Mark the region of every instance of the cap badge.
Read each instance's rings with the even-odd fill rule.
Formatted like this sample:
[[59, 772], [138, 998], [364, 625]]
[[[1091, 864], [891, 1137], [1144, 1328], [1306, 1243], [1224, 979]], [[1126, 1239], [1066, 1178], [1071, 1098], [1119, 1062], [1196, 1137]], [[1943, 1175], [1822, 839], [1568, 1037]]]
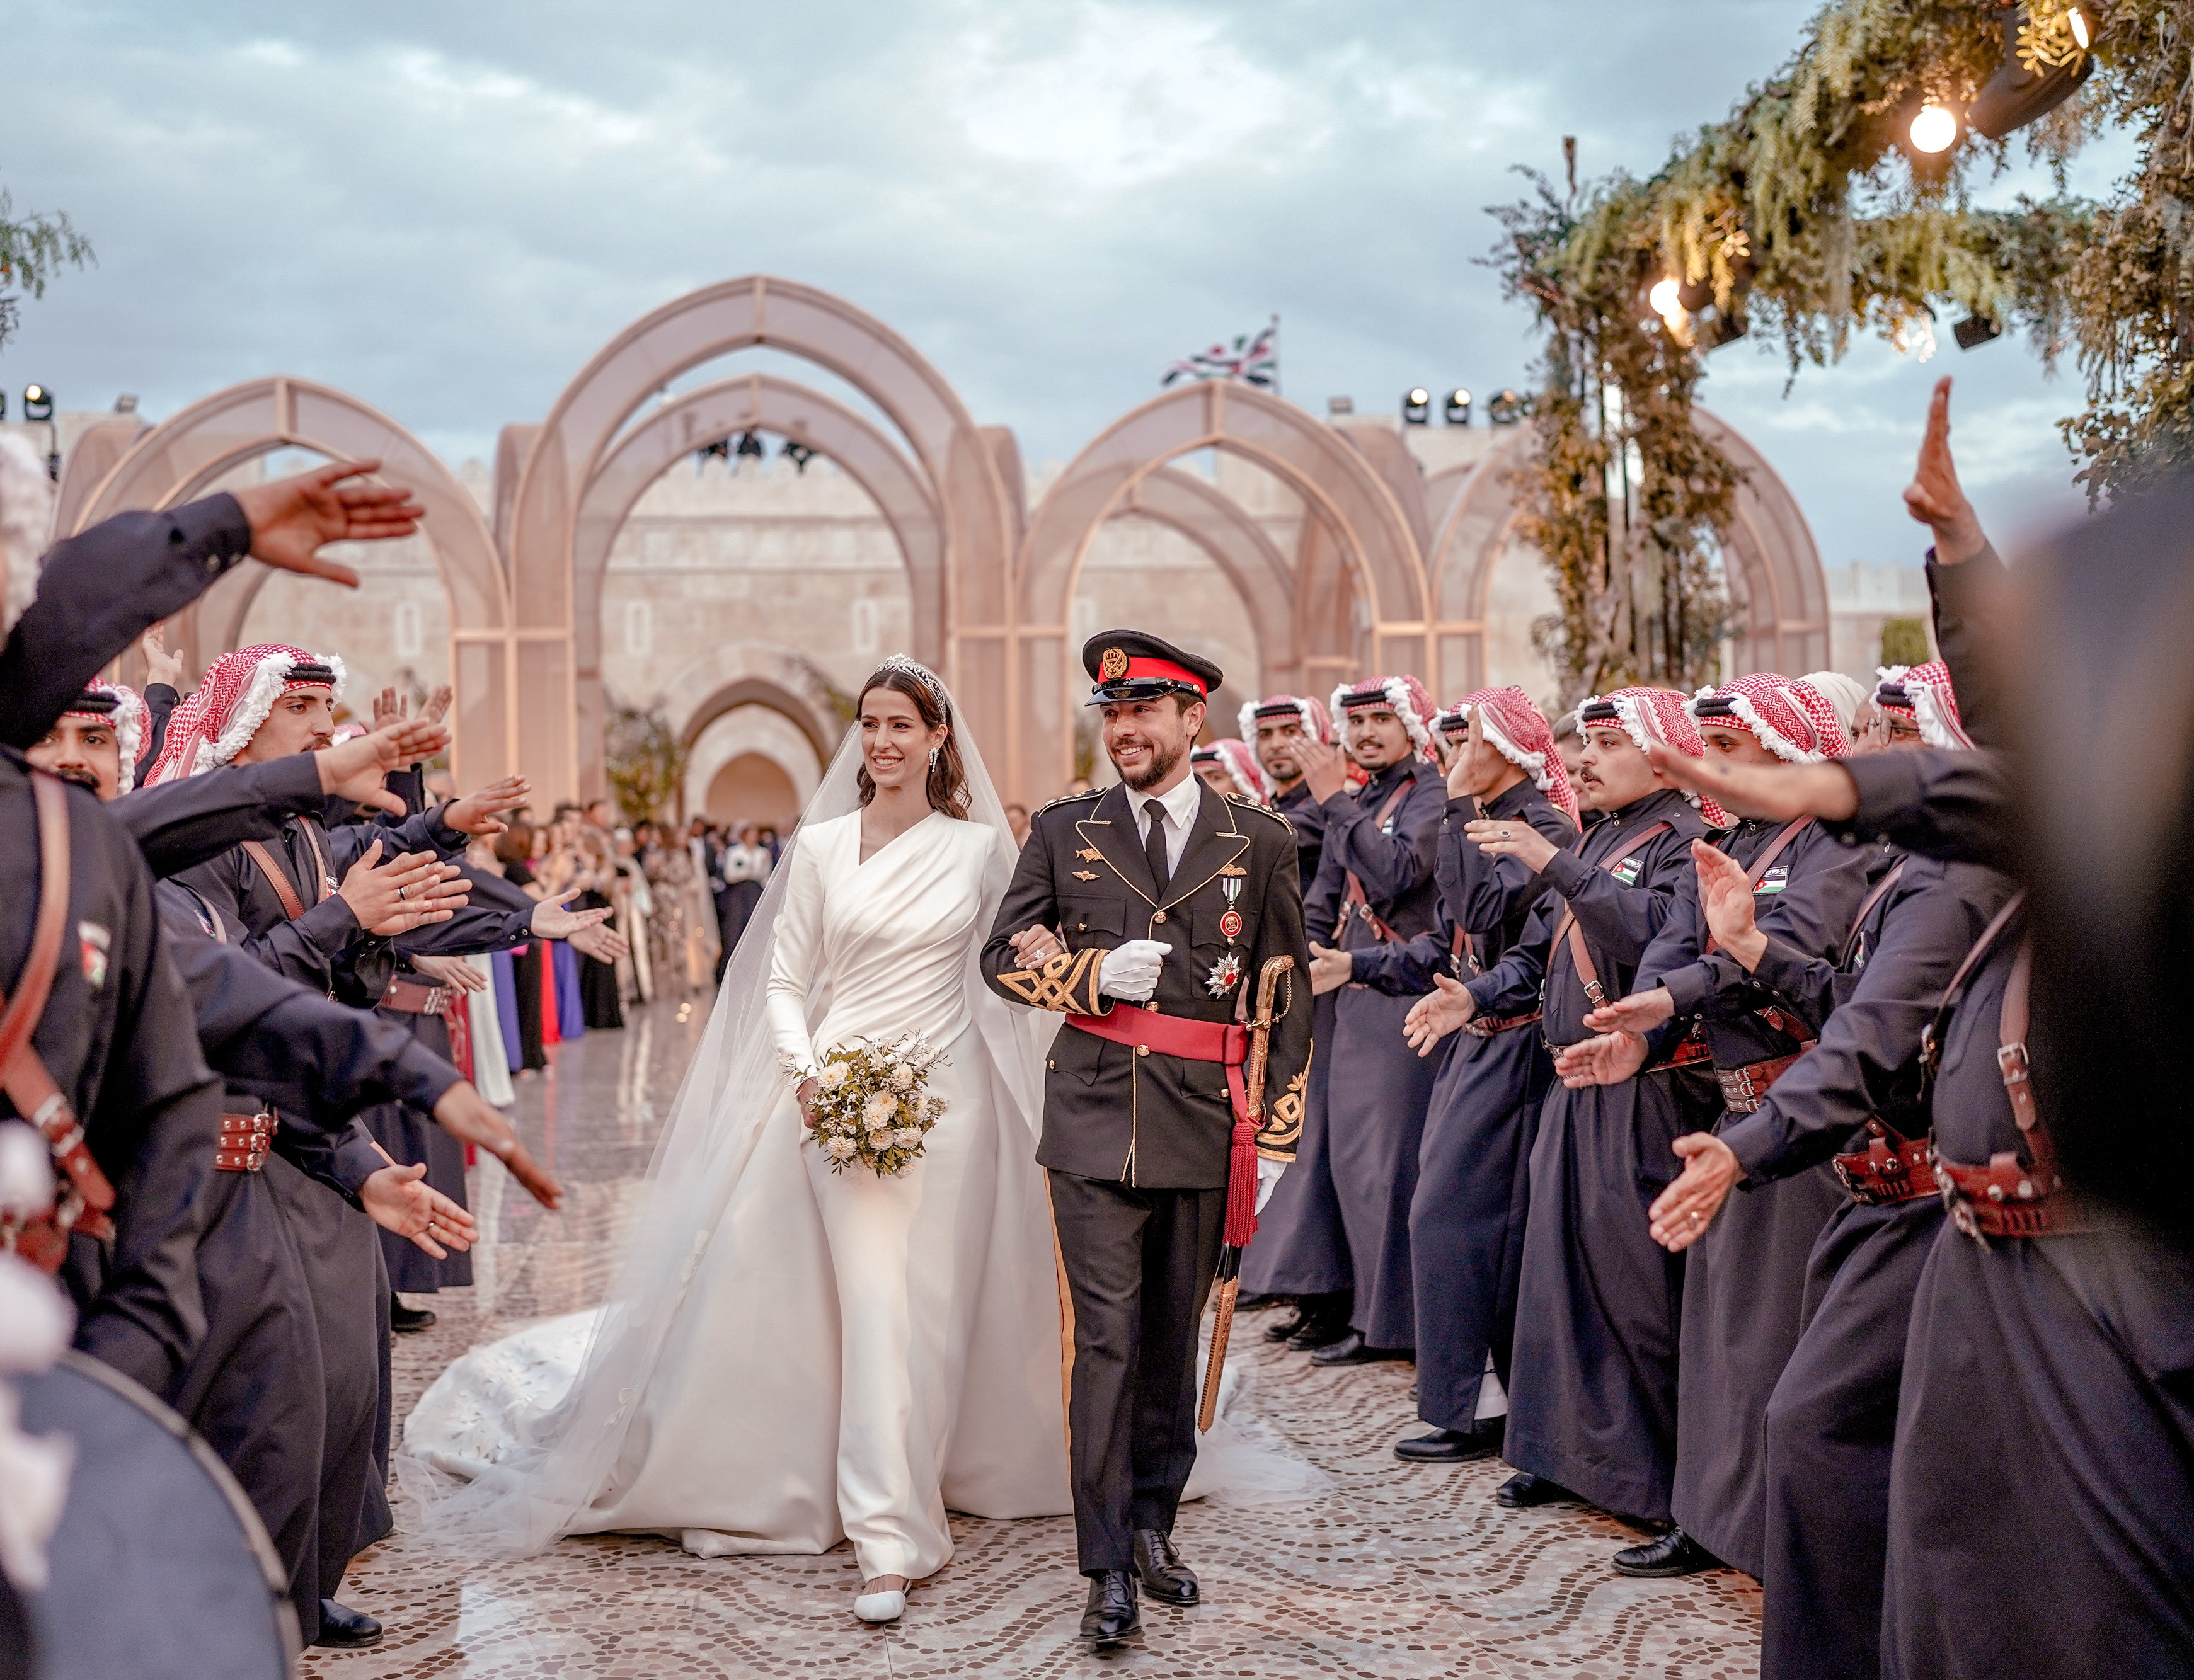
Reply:
[[1127, 674], [1129, 665], [1129, 657], [1123, 650], [1115, 647], [1105, 650], [1100, 657], [1100, 679], [1106, 682], [1117, 681]]

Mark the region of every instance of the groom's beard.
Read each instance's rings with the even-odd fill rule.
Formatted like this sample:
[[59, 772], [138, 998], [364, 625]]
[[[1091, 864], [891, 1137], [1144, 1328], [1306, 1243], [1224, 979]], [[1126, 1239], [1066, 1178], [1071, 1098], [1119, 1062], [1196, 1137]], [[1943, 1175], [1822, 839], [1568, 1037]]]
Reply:
[[1146, 743], [1150, 750], [1150, 758], [1143, 772], [1139, 777], [1123, 775], [1127, 786], [1135, 791], [1145, 791], [1164, 781], [1180, 763], [1185, 748], [1177, 748], [1169, 751], [1153, 741]]

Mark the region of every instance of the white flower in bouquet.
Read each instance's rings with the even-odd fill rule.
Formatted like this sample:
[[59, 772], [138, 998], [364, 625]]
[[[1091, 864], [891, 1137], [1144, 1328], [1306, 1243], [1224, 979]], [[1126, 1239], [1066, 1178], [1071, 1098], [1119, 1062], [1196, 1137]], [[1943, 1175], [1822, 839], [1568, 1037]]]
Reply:
[[893, 1131], [887, 1129], [877, 1129], [868, 1132], [866, 1140], [870, 1150], [879, 1155], [892, 1148], [894, 1136]]
[[892, 1135], [893, 1140], [896, 1146], [904, 1149], [914, 1147], [922, 1142], [924, 1134], [919, 1127], [907, 1127], [897, 1129]]
[[858, 1152], [858, 1144], [850, 1138], [840, 1135], [830, 1137], [823, 1143], [823, 1148], [833, 1159], [841, 1161], [851, 1160]]
[[890, 1092], [881, 1091], [870, 1095], [864, 1104], [863, 1112], [864, 1122], [872, 1129], [884, 1127], [896, 1116], [899, 1104], [897, 1097]]
[[835, 1092], [843, 1088], [851, 1075], [851, 1069], [847, 1063], [834, 1062], [826, 1066], [818, 1075], [819, 1082], [824, 1090]]
[[916, 1069], [903, 1060], [894, 1069], [890, 1080], [891, 1089], [903, 1093], [913, 1088], [918, 1076]]

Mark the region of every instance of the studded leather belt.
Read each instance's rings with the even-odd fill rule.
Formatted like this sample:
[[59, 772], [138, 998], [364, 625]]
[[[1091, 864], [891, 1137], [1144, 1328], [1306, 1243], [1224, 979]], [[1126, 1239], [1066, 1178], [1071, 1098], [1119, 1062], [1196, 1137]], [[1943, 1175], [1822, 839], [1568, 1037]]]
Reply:
[[262, 1169], [279, 1122], [272, 1112], [263, 1111], [252, 1115], [222, 1114], [220, 1121], [221, 1130], [213, 1164], [216, 1171], [237, 1173], [257, 1172]]
[[1464, 1024], [1463, 1030], [1483, 1039], [1489, 1039], [1497, 1034], [1539, 1023], [1542, 1018], [1543, 1011], [1533, 1010], [1528, 1013], [1491, 1019], [1476, 1016]]
[[399, 976], [393, 979], [377, 1001], [380, 1006], [396, 1012], [416, 1014], [444, 1014], [451, 993], [447, 987]]
[[1664, 1058], [1643, 1069], [1644, 1074], [1652, 1074], [1711, 1064], [1713, 1052], [1696, 1028]]
[[1954, 1224], [1964, 1234], [1983, 1237], [2028, 1238], [2097, 1231], [2111, 1228], [2115, 1222], [2058, 1178], [2045, 1179], [2041, 1173], [2022, 1163], [2015, 1151], [1995, 1153], [1986, 1167], [1970, 1167], [1946, 1161], [1935, 1152], [1931, 1163]]
[[1840, 1155], [1832, 1160], [1833, 1169], [1854, 1201], [1865, 1206], [1890, 1206], [1938, 1195], [1938, 1184], [1932, 1163], [1932, 1150], [1927, 1139], [1908, 1139], [1892, 1131], [1878, 1118], [1869, 1119], [1867, 1149]]
[[1798, 1062], [1812, 1045], [1809, 1041], [1798, 1052], [1733, 1069], [1715, 1069], [1727, 1111], [1743, 1114], [1754, 1113], [1763, 1104], [1768, 1089]]

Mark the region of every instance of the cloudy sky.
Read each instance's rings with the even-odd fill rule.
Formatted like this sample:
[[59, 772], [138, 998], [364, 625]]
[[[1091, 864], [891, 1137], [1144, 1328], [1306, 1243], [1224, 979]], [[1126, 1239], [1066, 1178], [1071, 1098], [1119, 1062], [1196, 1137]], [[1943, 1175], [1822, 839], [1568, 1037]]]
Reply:
[[[806, 0], [765, 6], [381, 2], [370, 7], [72, 3], [9, 11], [0, 175], [20, 209], [65, 209], [97, 245], [97, 268], [62, 277], [0, 355], [12, 419], [25, 381], [49, 383], [67, 408], [101, 408], [131, 390], [155, 418], [234, 380], [284, 371], [342, 386], [405, 421], [451, 461], [488, 455], [500, 424], [539, 416], [589, 354], [632, 318], [696, 284], [759, 269], [822, 285], [881, 315], [937, 363], [980, 421], [1012, 425], [1029, 460], [1063, 457], [1156, 386], [1169, 359], [1281, 315], [1286, 393], [1318, 409], [1335, 393], [1379, 410], [1408, 387], [1522, 383], [1533, 347], [1527, 318], [1477, 262], [1496, 232], [1484, 207], [1518, 195], [1514, 163], [1559, 171], [1561, 135], [1578, 135], [1582, 172], [1657, 167], [1675, 134], [1716, 116], [1788, 53], [1815, 0], [1573, 0], [1542, 6], [1106, 0]], [[1925, 366], [1871, 343], [1785, 392], [1779, 354], [1742, 343], [1714, 358], [1706, 401], [1751, 434], [1798, 491], [1829, 563], [1917, 559], [1898, 499], [1931, 379], [1958, 376], [1962, 462], [1984, 513], [2005, 535], [2073, 517], [2081, 505], [2053, 421], [2079, 406], [2076, 371], [2051, 379], [2013, 342], [1961, 355], [1944, 330], [1943, 352]], [[2125, 158], [2108, 152], [2082, 163], [2074, 184], [2099, 191]]]

